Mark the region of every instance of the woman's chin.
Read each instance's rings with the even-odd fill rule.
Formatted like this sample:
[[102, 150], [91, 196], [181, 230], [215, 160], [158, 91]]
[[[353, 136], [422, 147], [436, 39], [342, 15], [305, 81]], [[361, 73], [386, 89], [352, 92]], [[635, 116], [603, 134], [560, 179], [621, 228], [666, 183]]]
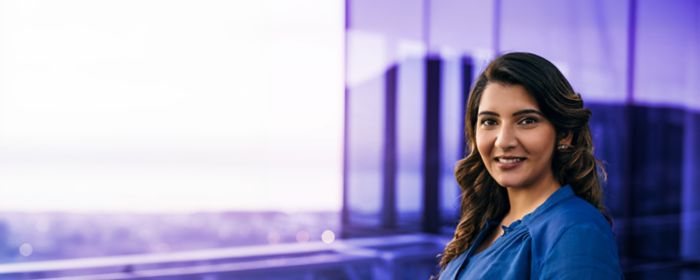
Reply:
[[508, 189], [515, 189], [522, 188], [524, 184], [522, 181], [518, 180], [496, 180], [496, 181], [499, 185]]

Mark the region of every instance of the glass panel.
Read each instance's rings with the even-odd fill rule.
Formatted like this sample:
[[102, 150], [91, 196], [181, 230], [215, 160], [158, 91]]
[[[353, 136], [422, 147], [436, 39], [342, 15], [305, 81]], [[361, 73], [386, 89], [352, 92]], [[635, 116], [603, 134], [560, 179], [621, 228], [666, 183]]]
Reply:
[[575, 90], [581, 93], [586, 102], [600, 101], [621, 103], [626, 100], [626, 81], [628, 9], [628, 1], [590, 1], [586, 0], [566, 1], [537, 0], [533, 1], [503, 1], [501, 12], [500, 50], [504, 52], [513, 51], [528, 51], [542, 55], [556, 64], [573, 85]]
[[[464, 143], [463, 131], [464, 133], [463, 123], [465, 104], [465, 100], [463, 88], [464, 81], [463, 71], [464, 61], [461, 56], [445, 56], [443, 59], [442, 79], [443, 87], [441, 109], [441, 115], [442, 125], [440, 130], [442, 143], [441, 144], [440, 200], [441, 208], [441, 218], [443, 222], [455, 223], [459, 217], [460, 203], [460, 190], [454, 175], [454, 169], [456, 162], [463, 157]], [[454, 231], [454, 225], [452, 225], [450, 230]]]
[[399, 65], [399, 71], [397, 105], [397, 145], [398, 150], [397, 197], [397, 206], [399, 222], [402, 228], [420, 228], [423, 199], [423, 162], [425, 113], [425, 64], [422, 56], [404, 58]]
[[347, 181], [346, 199], [350, 213], [350, 223], [358, 225], [379, 225], [380, 221], [381, 204], [383, 183], [383, 160], [382, 155], [383, 151], [384, 127], [384, 82], [383, 77], [379, 77], [352, 88], [348, 94], [348, 110], [347, 147], [348, 151], [347, 158]]

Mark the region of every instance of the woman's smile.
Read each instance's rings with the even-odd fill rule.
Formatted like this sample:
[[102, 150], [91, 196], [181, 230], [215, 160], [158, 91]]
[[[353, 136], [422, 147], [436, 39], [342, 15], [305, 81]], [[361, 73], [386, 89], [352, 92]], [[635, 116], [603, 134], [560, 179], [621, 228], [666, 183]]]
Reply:
[[501, 156], [495, 158], [496, 163], [497, 167], [505, 171], [514, 169], [518, 167], [527, 159], [526, 157], [508, 156]]

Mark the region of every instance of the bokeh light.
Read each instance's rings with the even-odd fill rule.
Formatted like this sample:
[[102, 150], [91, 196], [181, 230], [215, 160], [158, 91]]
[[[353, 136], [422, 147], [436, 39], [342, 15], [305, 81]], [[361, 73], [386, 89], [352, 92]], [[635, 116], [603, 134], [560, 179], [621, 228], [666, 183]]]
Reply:
[[333, 231], [329, 230], [324, 230], [321, 236], [322, 241], [327, 244], [333, 243], [335, 240], [335, 234]]
[[25, 257], [31, 256], [34, 250], [32, 245], [28, 243], [23, 243], [19, 248], [19, 254]]

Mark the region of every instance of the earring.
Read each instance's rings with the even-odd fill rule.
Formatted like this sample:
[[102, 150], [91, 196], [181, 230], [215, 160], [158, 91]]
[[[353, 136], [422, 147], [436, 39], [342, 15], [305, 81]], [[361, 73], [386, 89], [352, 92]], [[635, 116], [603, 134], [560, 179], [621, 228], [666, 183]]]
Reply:
[[571, 145], [561, 144], [557, 146], [557, 148], [560, 152], [561, 151], [568, 149], [570, 146], [571, 148]]

